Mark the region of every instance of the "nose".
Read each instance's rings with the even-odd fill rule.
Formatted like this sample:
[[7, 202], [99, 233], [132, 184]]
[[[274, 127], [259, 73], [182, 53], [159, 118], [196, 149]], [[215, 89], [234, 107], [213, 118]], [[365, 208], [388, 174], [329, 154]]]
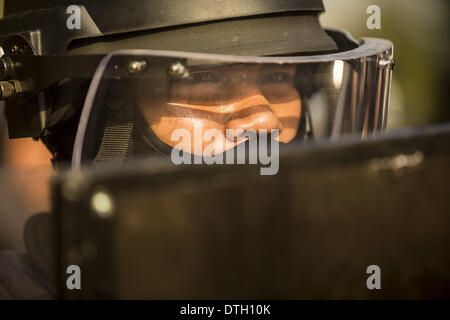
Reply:
[[270, 130], [275, 129], [281, 130], [282, 126], [280, 121], [271, 108], [270, 104], [264, 96], [260, 94], [257, 94], [247, 97], [235, 103], [234, 104], [233, 112], [226, 117], [226, 129], [240, 130], [254, 130], [258, 132], [261, 130], [267, 130], [270, 134]]

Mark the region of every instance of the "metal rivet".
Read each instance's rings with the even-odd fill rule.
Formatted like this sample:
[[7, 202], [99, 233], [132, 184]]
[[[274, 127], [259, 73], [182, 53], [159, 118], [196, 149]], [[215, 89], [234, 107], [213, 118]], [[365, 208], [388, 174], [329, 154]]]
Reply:
[[128, 73], [133, 75], [138, 73], [145, 69], [146, 65], [146, 61], [133, 61], [129, 63], [127, 70]]
[[181, 63], [179, 62], [175, 62], [169, 66], [168, 72], [170, 76], [175, 77], [186, 77], [188, 74], [186, 67]]

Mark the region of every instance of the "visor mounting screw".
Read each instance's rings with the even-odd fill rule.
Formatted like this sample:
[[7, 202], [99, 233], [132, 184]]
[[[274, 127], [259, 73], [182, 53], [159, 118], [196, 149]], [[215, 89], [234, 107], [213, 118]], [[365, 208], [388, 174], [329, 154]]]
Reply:
[[127, 70], [128, 73], [132, 75], [136, 74], [140, 72], [145, 69], [146, 65], [146, 61], [133, 61], [129, 63]]
[[187, 71], [185, 67], [182, 63], [178, 62], [177, 62], [170, 64], [168, 72], [170, 76], [175, 77], [181, 78], [182, 77], [186, 77], [187, 75]]

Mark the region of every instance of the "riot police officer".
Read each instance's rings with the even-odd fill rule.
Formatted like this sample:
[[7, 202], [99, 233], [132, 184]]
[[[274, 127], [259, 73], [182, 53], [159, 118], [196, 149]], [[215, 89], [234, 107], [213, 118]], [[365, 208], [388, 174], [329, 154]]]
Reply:
[[[6, 1], [4, 19], [0, 21], [0, 44], [3, 54], [0, 61], [1, 98], [6, 101], [6, 115], [10, 138], [29, 137], [42, 140], [52, 154], [55, 167], [71, 166], [78, 168], [87, 165], [123, 164], [136, 157], [167, 156], [176, 145], [172, 138], [173, 131], [180, 128], [192, 133], [199, 127], [213, 129], [224, 132], [228, 129], [253, 130], [279, 130], [276, 139], [284, 144], [322, 137], [337, 137], [348, 132], [363, 137], [378, 132], [385, 127], [392, 61], [392, 45], [389, 41], [366, 39], [358, 42], [345, 32], [322, 28], [317, 18], [324, 8], [321, 0], [184, 1], [110, 1], [106, 4], [99, 1], [81, 1], [78, 7], [68, 1], [35, 0]], [[3, 259], [3, 290], [13, 297], [53, 297], [56, 293], [52, 285], [49, 259], [50, 238], [37, 236], [28, 241], [31, 251], [26, 261], [16, 258]], [[28, 225], [24, 237], [39, 226], [47, 218], [34, 218]], [[22, 277], [17, 274], [22, 265], [33, 266], [32, 276]], [[229, 147], [218, 147], [217, 152], [236, 147], [240, 143], [233, 140]], [[182, 148], [195, 155], [194, 142]], [[27, 292], [30, 287], [38, 289]]]

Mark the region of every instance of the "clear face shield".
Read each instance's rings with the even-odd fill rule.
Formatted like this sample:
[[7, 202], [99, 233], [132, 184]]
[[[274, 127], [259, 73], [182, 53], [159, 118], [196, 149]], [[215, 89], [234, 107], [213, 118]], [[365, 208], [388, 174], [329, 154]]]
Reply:
[[251, 133], [257, 136], [264, 135], [279, 142], [280, 147], [313, 139], [335, 139], [350, 134], [363, 139], [381, 132], [386, 126], [393, 56], [392, 42], [375, 39], [364, 39], [358, 48], [341, 53], [311, 56], [285, 57], [248, 57], [147, 50], [134, 50], [120, 51], [106, 56], [99, 65], [91, 83], [84, 105], [76, 138], [72, 163], [75, 169], [86, 165], [123, 164], [132, 159], [165, 156], [169, 156], [174, 148], [199, 156], [207, 150], [215, 154], [225, 152], [248, 140]]

